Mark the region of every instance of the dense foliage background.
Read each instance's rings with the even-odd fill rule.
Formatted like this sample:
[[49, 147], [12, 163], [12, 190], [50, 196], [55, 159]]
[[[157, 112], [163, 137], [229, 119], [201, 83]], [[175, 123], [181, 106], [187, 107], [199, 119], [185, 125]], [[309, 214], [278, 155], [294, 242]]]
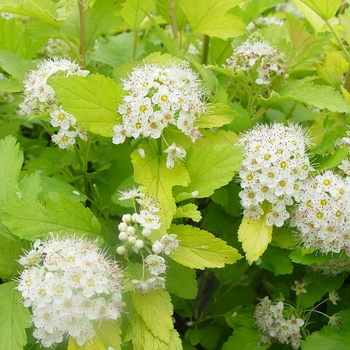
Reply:
[[[36, 349], [43, 346], [61, 349], [225, 349], [349, 349], [350, 324], [349, 274], [350, 270], [350, 180], [349, 146], [350, 84], [350, 12], [347, 0], [313, 0], [293, 1], [271, 0], [39, 0], [1, 0], [0, 5], [0, 236], [0, 349]], [[95, 306], [89, 317], [92, 327], [80, 321], [72, 327], [82, 310], [62, 315], [62, 300], [74, 301], [83, 296]], [[80, 287], [63, 286], [68, 260], [57, 268], [70, 249], [75, 268], [86, 266]], [[109, 271], [99, 275], [85, 259], [96, 247], [96, 269]], [[59, 280], [64, 291], [58, 296], [50, 279]], [[50, 255], [62, 244], [61, 257]], [[41, 278], [43, 286], [30, 289]], [[50, 317], [51, 328], [44, 328]]]

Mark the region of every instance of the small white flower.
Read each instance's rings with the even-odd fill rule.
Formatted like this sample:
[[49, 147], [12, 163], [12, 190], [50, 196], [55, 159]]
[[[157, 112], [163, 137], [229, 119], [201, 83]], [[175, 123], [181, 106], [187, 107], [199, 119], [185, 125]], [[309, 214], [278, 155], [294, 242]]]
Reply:
[[148, 268], [149, 272], [153, 275], [158, 275], [164, 273], [166, 269], [165, 259], [157, 255], [148, 255], [145, 260], [145, 262]]

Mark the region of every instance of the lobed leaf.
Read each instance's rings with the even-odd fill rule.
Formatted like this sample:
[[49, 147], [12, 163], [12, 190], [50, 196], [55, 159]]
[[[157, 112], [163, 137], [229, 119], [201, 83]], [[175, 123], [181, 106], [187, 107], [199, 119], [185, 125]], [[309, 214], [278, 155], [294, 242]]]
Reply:
[[132, 293], [132, 300], [134, 309], [141, 317], [146, 326], [151, 332], [154, 337], [167, 344], [170, 342], [171, 336], [171, 332], [173, 328], [172, 316], [173, 310], [169, 294], [167, 292], [160, 290], [151, 290], [146, 294], [142, 294], [136, 292]]
[[69, 232], [74, 232], [78, 235], [84, 235], [97, 236], [101, 231], [101, 227], [99, 222], [89, 209], [84, 207], [81, 203], [70, 200], [56, 193], [50, 193], [46, 198], [46, 206], [37, 201], [31, 202], [21, 200], [10, 202], [6, 205], [0, 216], [5, 226], [10, 230], [13, 235], [29, 240], [35, 240], [38, 238], [43, 237], [50, 232], [55, 232], [62, 234]]
[[208, 114], [203, 114], [200, 118], [195, 124], [200, 128], [208, 128], [219, 127], [231, 123], [233, 119], [237, 116], [237, 112], [233, 110], [227, 105], [220, 103], [214, 104], [208, 104]]
[[118, 106], [122, 101], [123, 90], [116, 85], [112, 79], [99, 74], [95, 74], [84, 77], [78, 76], [60, 77], [49, 80], [49, 83], [54, 89], [60, 102], [65, 110], [75, 116], [78, 124], [79, 125], [96, 134], [109, 137], [112, 136], [112, 127], [116, 124], [119, 116], [116, 111]]
[[212, 195], [215, 189], [222, 187], [231, 181], [235, 173], [240, 166], [242, 158], [242, 151], [240, 147], [225, 143], [221, 144], [209, 144], [203, 147], [192, 147], [188, 150], [186, 158], [186, 165], [190, 178], [190, 184], [186, 187], [178, 187], [175, 192], [176, 196], [176, 201], [180, 201], [186, 199], [195, 197], [202, 198]]
[[154, 4], [153, 0], [127, 0], [122, 4], [123, 8], [120, 12], [120, 14], [124, 20], [125, 24], [126, 24], [127, 28], [133, 31], [138, 31], [139, 26], [146, 16], [145, 12], [150, 12]]
[[182, 265], [192, 268], [203, 269], [206, 267], [215, 268], [223, 267], [227, 264], [232, 264], [243, 257], [234, 248], [227, 245], [226, 242], [218, 238], [206, 231], [187, 225], [172, 225], [168, 231], [170, 233], [174, 233], [180, 241], [179, 247], [168, 256]]

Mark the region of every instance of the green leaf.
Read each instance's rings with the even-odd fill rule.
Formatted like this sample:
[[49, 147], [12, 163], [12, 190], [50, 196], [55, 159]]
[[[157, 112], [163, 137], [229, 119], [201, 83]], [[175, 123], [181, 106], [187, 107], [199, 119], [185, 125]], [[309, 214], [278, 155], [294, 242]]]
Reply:
[[134, 31], [138, 31], [139, 26], [146, 16], [145, 12], [149, 13], [155, 3], [151, 0], [127, 0], [122, 4], [123, 8], [120, 13], [128, 29]]
[[61, 77], [49, 80], [49, 83], [54, 89], [60, 102], [61, 102], [64, 109], [75, 116], [79, 125], [94, 133], [104, 136], [112, 136], [112, 129], [120, 115], [116, 113], [118, 104], [122, 102], [122, 98], [123, 90], [118, 87], [112, 79], [99, 74], [83, 77], [79, 76]]
[[31, 323], [31, 318], [29, 310], [20, 303], [18, 303], [21, 297], [20, 293], [13, 288], [17, 285], [17, 282], [8, 282], [0, 285], [0, 330], [1, 328], [0, 337], [0, 349], [22, 350], [27, 342], [27, 338], [25, 328], [29, 327]]
[[74, 339], [75, 338], [69, 337], [68, 350], [105, 350], [111, 348], [115, 350], [121, 350], [121, 340], [120, 336], [121, 332], [120, 328], [117, 322], [112, 320], [103, 320], [99, 324], [95, 336], [82, 346], [79, 346]]
[[279, 90], [280, 93], [272, 92], [269, 98], [259, 98], [259, 104], [264, 107], [268, 107], [276, 103], [283, 101], [294, 100], [322, 109], [327, 109], [333, 112], [346, 113], [350, 113], [350, 107], [347, 102], [339, 92], [335, 91], [333, 87], [321, 85], [314, 85], [306, 79], [302, 80], [298, 80], [287, 85]]
[[120, 5], [119, 2], [112, 0], [95, 0], [93, 4], [92, 8], [88, 7], [86, 13], [86, 20], [87, 24], [86, 31], [86, 49], [91, 50], [95, 44], [96, 39], [102, 34], [112, 31], [116, 31], [122, 26], [123, 20], [117, 14], [120, 9]]
[[173, 216], [176, 210], [175, 202], [172, 195], [172, 188], [176, 185], [187, 185], [189, 181], [189, 176], [185, 168], [182, 164], [175, 164], [174, 169], [168, 169], [166, 166], [166, 162], [165, 155], [159, 156], [157, 145], [156, 143], [149, 143], [143, 147], [146, 156], [143, 159], [136, 150], [131, 157], [135, 172], [134, 176], [134, 180], [145, 187], [145, 191], [156, 198], [160, 203], [163, 217], [165, 220], [164, 230], [169, 227]]
[[229, 38], [233, 38], [243, 34], [246, 32], [245, 25], [238, 17], [228, 13], [233, 7], [242, 2], [242, 0], [194, 0], [190, 1], [184, 0], [180, 0], [180, 5], [195, 33], [205, 34], [209, 36], [217, 37], [226, 40]]
[[189, 218], [196, 222], [199, 222], [201, 219], [201, 212], [197, 210], [197, 206], [196, 205], [192, 203], [187, 203], [189, 204], [186, 204], [177, 208], [173, 218]]
[[252, 21], [261, 16], [262, 13], [267, 10], [281, 3], [281, 1], [279, 0], [259, 0], [259, 3], [254, 0], [249, 0], [244, 3], [242, 7], [244, 18], [245, 23], [248, 23]]
[[169, 2], [169, 0], [158, 0], [154, 3], [156, 3], [157, 10], [160, 15], [168, 22], [166, 23], [171, 23], [172, 21], [172, 5], [173, 7], [175, 12], [177, 28], [180, 32], [188, 22], [180, 6], [178, 1]]
[[167, 292], [160, 290], [151, 290], [146, 294], [136, 293], [132, 293], [132, 298], [133, 306], [144, 322], [147, 328], [152, 332], [153, 336], [165, 343], [170, 343], [171, 331], [173, 328], [172, 316], [173, 310], [169, 294]]
[[7, 136], [6, 138], [0, 141], [0, 157], [2, 164], [0, 168], [0, 210], [3, 208], [6, 202], [14, 200], [17, 198], [18, 188], [18, 177], [22, 166], [23, 160], [23, 155], [19, 148], [19, 144], [16, 144], [16, 139], [12, 136]]
[[333, 349], [342, 350], [348, 350], [350, 347], [350, 340], [349, 336], [350, 330], [350, 309], [342, 310], [337, 312], [337, 316], [340, 319], [341, 323], [339, 328], [335, 328], [330, 326], [325, 326], [319, 331], [314, 332], [305, 339], [301, 344], [301, 348], [304, 350], [335, 350]]
[[1, 237], [0, 254], [0, 279], [5, 280], [10, 279], [17, 275], [21, 269], [21, 265], [17, 263], [17, 261], [22, 253], [23, 244], [18, 240], [9, 239], [5, 237]]
[[39, 172], [37, 172], [29, 175], [25, 175], [21, 181], [19, 185], [20, 194], [20, 198], [28, 202], [35, 201], [37, 198], [42, 189], [41, 178]]
[[346, 147], [342, 147], [338, 149], [334, 152], [334, 153], [328, 156], [318, 159], [319, 161], [318, 171], [324, 171], [335, 167], [339, 165], [343, 160], [347, 158], [349, 151], [350, 150]]
[[132, 323], [132, 335], [133, 349], [142, 350], [170, 350], [182, 350], [181, 341], [177, 332], [173, 329], [169, 331], [170, 337], [169, 342], [164, 342], [154, 335], [140, 316], [135, 312], [130, 316]]
[[43, 197], [51, 192], [56, 192], [65, 197], [73, 201], [84, 202], [87, 200], [87, 196], [79, 191], [74, 187], [68, 183], [54, 177], [43, 177], [41, 180], [42, 190], [39, 195], [39, 199], [43, 199]]
[[327, 20], [334, 16], [341, 5], [342, 1], [340, 0], [300, 0], [319, 15], [322, 19]]
[[304, 278], [306, 284], [305, 288], [307, 292], [299, 294], [299, 306], [302, 310], [310, 307], [320, 300], [327, 293], [335, 291], [339, 289], [342, 285], [344, 281], [345, 276], [336, 276], [332, 278], [327, 277], [319, 274], [306, 274]]
[[275, 276], [287, 274], [291, 274], [293, 271], [293, 265], [290, 260], [288, 256], [291, 252], [288, 250], [273, 246], [270, 245], [261, 257], [261, 262], [258, 266], [266, 270], [273, 272]]
[[248, 328], [242, 327], [238, 327], [223, 345], [222, 350], [230, 350], [234, 349], [247, 350], [262, 350], [266, 349], [271, 345], [267, 344], [260, 347], [260, 334], [256, 330]]
[[0, 216], [5, 226], [16, 236], [29, 240], [34, 240], [38, 238], [43, 237], [48, 233], [53, 231], [62, 234], [69, 232], [74, 232], [78, 235], [85, 235], [96, 236], [101, 232], [101, 228], [100, 224], [89, 208], [85, 208], [81, 203], [75, 202], [55, 193], [51, 193], [46, 199], [46, 205], [36, 202], [28, 202], [21, 200], [10, 202], [4, 207], [4, 211]]
[[248, 217], [243, 217], [241, 224], [238, 231], [238, 238], [242, 245], [243, 249], [246, 254], [247, 261], [251, 264], [255, 261], [257, 261], [260, 257], [265, 251], [272, 238], [272, 226], [267, 226], [265, 220], [268, 213], [270, 209], [265, 209], [265, 215], [261, 216], [260, 220], [254, 220]]
[[224, 144], [211, 144], [200, 148], [198, 147], [192, 147], [187, 151], [186, 162], [186, 167], [190, 176], [190, 184], [185, 188], [176, 188], [176, 201], [180, 201], [186, 199], [195, 197], [202, 198], [212, 195], [215, 189], [222, 187], [231, 181], [235, 172], [240, 166], [242, 158], [242, 151], [240, 147], [230, 145], [232, 144], [222, 143]]
[[69, 11], [63, 14], [61, 10], [61, 16], [58, 15], [57, 9], [54, 2], [50, 2], [45, 0], [34, 0], [36, 1], [28, 0], [7, 0], [5, 4], [0, 5], [0, 11], [14, 13], [35, 18], [39, 20], [49, 24], [55, 27], [60, 27], [62, 21], [68, 18], [73, 6], [67, 7]]
[[33, 69], [35, 69], [35, 65], [30, 61], [28, 61], [24, 59], [15, 53], [7, 51], [8, 50], [1, 50], [0, 53], [0, 67], [10, 75], [14, 78], [18, 79], [18, 80], [22, 81], [25, 74], [29, 71]]
[[326, 262], [332, 259], [339, 259], [344, 254], [342, 253], [337, 254], [333, 253], [328, 255], [320, 254], [319, 253], [319, 252], [310, 253], [306, 253], [301, 249], [296, 249], [289, 255], [290, 259], [294, 262], [300, 264], [307, 265], [311, 264], [316, 263]]
[[203, 269], [207, 267], [213, 268], [218, 267], [224, 267], [225, 265], [234, 263], [241, 258], [241, 256], [236, 249], [226, 244], [226, 242], [218, 238], [206, 231], [187, 225], [172, 225], [168, 232], [176, 234], [178, 239], [180, 240], [180, 244], [178, 248], [169, 255], [169, 257], [181, 264], [192, 268]]
[[174, 294], [181, 298], [188, 299], [195, 299], [198, 289], [198, 284], [196, 278], [196, 274], [194, 269], [191, 269], [178, 263], [171, 259], [167, 259], [167, 267], [166, 288], [169, 293]]
[[237, 112], [231, 109], [228, 105], [220, 103], [214, 104], [208, 104], [208, 114], [203, 114], [200, 118], [195, 124], [200, 128], [208, 128], [219, 127], [231, 123], [233, 119], [237, 116]]

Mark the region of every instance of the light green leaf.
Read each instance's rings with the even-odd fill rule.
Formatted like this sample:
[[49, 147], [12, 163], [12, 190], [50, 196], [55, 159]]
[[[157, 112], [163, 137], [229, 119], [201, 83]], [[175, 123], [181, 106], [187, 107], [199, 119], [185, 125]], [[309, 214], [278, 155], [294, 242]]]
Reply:
[[27, 342], [27, 338], [25, 328], [29, 327], [31, 323], [31, 318], [29, 310], [20, 303], [17, 302], [21, 297], [20, 293], [13, 288], [17, 285], [17, 282], [8, 282], [0, 285], [0, 337], [0, 349], [23, 350], [23, 348]]
[[350, 347], [350, 309], [338, 311], [336, 315], [340, 318], [341, 324], [339, 328], [329, 326], [325, 326], [319, 331], [314, 332], [310, 335], [302, 342], [301, 347], [304, 350], [335, 350], [333, 349], [342, 350], [348, 350]]
[[314, 85], [306, 80], [298, 80], [285, 86], [278, 91], [280, 93], [272, 92], [269, 98], [258, 98], [260, 106], [268, 107], [276, 103], [284, 101], [293, 100], [301, 102], [322, 109], [327, 109], [333, 112], [346, 113], [350, 113], [350, 106], [339, 92], [335, 91], [333, 87], [329, 86]]
[[187, 267], [178, 263], [171, 259], [167, 259], [167, 267], [166, 288], [169, 293], [174, 294], [181, 298], [188, 299], [193, 299], [196, 297], [198, 289], [198, 283], [197, 283], [195, 270]]
[[98, 326], [95, 336], [82, 346], [79, 346], [74, 339], [75, 338], [69, 337], [68, 350], [105, 350], [111, 348], [115, 350], [121, 350], [121, 340], [120, 336], [121, 332], [120, 328], [117, 322], [112, 320], [103, 320]]
[[158, 0], [156, 1], [155, 1], [158, 13], [168, 22], [166, 23], [171, 23], [172, 21], [171, 14], [172, 16], [172, 3], [175, 14], [176, 18], [176, 22], [178, 31], [181, 31], [188, 22], [180, 6], [178, 1], [175, 1], [171, 2], [168, 0]]
[[203, 114], [200, 118], [195, 124], [200, 128], [208, 128], [219, 127], [223, 125], [231, 123], [233, 119], [237, 116], [237, 112], [231, 109], [228, 105], [220, 103], [214, 104], [208, 104], [208, 114]]
[[337, 254], [333, 253], [329, 255], [319, 254], [319, 252], [318, 251], [313, 253], [306, 253], [301, 249], [296, 249], [289, 255], [290, 259], [294, 262], [300, 264], [307, 265], [315, 263], [319, 263], [326, 262], [333, 259], [337, 259], [346, 258], [342, 253]]
[[126, 25], [129, 29], [133, 31], [137, 31], [141, 23], [145, 19], [146, 15], [145, 12], [149, 13], [155, 3], [151, 0], [127, 0], [122, 4], [123, 8], [120, 13], [120, 14], [124, 20]]
[[267, 10], [281, 3], [281, 0], [259, 0], [257, 3], [256, 0], [249, 0], [244, 3], [242, 7], [245, 23], [248, 23], [252, 21], [261, 16], [262, 13]]
[[0, 67], [10, 75], [14, 78], [18, 79], [18, 80], [22, 81], [24, 76], [29, 70], [34, 69], [35, 69], [35, 65], [30, 61], [28, 61], [24, 59], [15, 53], [7, 51], [8, 50], [1, 50], [0, 53]]
[[102, 34], [112, 31], [114, 32], [118, 30], [122, 25], [123, 21], [117, 14], [120, 9], [119, 1], [109, 0], [95, 0], [92, 8], [88, 8], [86, 12], [86, 21], [88, 24], [86, 28], [86, 45], [87, 49], [92, 49], [95, 44], [96, 39]]
[[185, 168], [182, 164], [175, 164], [174, 169], [168, 169], [166, 166], [166, 162], [165, 155], [159, 156], [156, 143], [149, 143], [143, 147], [146, 156], [143, 159], [136, 150], [131, 157], [135, 172], [134, 175], [134, 180], [145, 187], [145, 191], [157, 198], [161, 206], [164, 225], [163, 230], [169, 227], [176, 210], [175, 202], [171, 192], [174, 185], [187, 185], [189, 181], [189, 176]]
[[229, 38], [233, 38], [243, 34], [246, 32], [245, 25], [240, 18], [227, 12], [243, 1], [241, 0], [194, 0], [190, 1], [184, 0], [180, 0], [180, 5], [188, 20], [194, 32], [208, 35], [209, 36], [214, 36], [226, 40]]
[[112, 136], [112, 129], [120, 115], [116, 113], [118, 104], [122, 102], [121, 97], [124, 91], [118, 87], [112, 79], [99, 74], [83, 77], [79, 76], [61, 77], [49, 80], [49, 83], [54, 89], [60, 102], [61, 102], [64, 109], [75, 116], [79, 125], [94, 133], [104, 136]]
[[196, 222], [199, 222], [201, 219], [201, 212], [197, 210], [197, 206], [196, 205], [192, 203], [187, 203], [189, 204], [186, 204], [177, 208], [173, 218], [189, 218]]
[[38, 195], [42, 189], [41, 178], [39, 172], [37, 172], [29, 175], [25, 175], [21, 181], [19, 185], [20, 194], [20, 198], [28, 202], [34, 201], [37, 199]]
[[333, 168], [340, 164], [343, 160], [347, 158], [349, 151], [350, 150], [346, 147], [342, 147], [333, 152], [335, 153], [325, 157], [321, 157], [318, 168], [318, 171], [325, 171], [325, 170]]
[[0, 254], [0, 278], [3, 280], [11, 279], [12, 277], [16, 276], [21, 269], [21, 265], [17, 263], [17, 261], [22, 253], [22, 248], [23, 246], [19, 240], [9, 239], [5, 237], [1, 237]]
[[[246, 254], [246, 258], [249, 264], [252, 264], [255, 260], [256, 262], [265, 251], [272, 238], [272, 226], [266, 225], [265, 221], [266, 217], [265, 216], [261, 216], [260, 220], [254, 220], [248, 217], [243, 217], [241, 224], [238, 231], [238, 238], [242, 245], [243, 249]], [[265, 210], [265, 215], [269, 212]]]
[[147, 294], [137, 293], [138, 292], [132, 293], [133, 306], [144, 322], [147, 328], [152, 332], [153, 336], [165, 343], [170, 343], [171, 331], [173, 328], [172, 316], [173, 310], [169, 294], [167, 292], [160, 290], [150, 290]]
[[53, 177], [43, 177], [41, 180], [41, 184], [43, 187], [41, 192], [39, 195], [39, 199], [51, 192], [56, 192], [65, 197], [73, 201], [84, 202], [87, 200], [87, 196], [79, 191], [76, 190], [72, 185], [57, 178]]
[[185, 266], [192, 268], [203, 269], [207, 267], [213, 268], [218, 267], [224, 267], [225, 265], [234, 263], [242, 257], [235, 248], [227, 245], [226, 242], [218, 238], [206, 231], [187, 225], [172, 225], [168, 231], [170, 233], [174, 233], [180, 241], [179, 247], [169, 255], [170, 258]]
[[28, 240], [34, 240], [38, 238], [43, 237], [48, 233], [53, 231], [62, 234], [69, 232], [74, 232], [78, 235], [85, 235], [96, 236], [101, 232], [101, 228], [100, 224], [89, 208], [85, 208], [81, 203], [73, 201], [55, 193], [51, 193], [46, 199], [46, 205], [36, 202], [28, 202], [21, 200], [10, 202], [4, 207], [4, 211], [0, 216], [4, 225], [8, 227], [12, 234]]
[[0, 210], [4, 207], [5, 203], [9, 201], [15, 200], [17, 197], [16, 193], [18, 192], [18, 177], [22, 166], [23, 160], [23, 155], [19, 148], [19, 144], [16, 144], [16, 139], [12, 136], [7, 136], [6, 138], [0, 141], [0, 157], [2, 164], [0, 167]]
[[341, 5], [342, 1], [340, 0], [300, 0], [309, 7], [321, 17], [322, 19], [327, 20], [334, 16]]
[[[67, 6], [67, 12], [63, 14], [61, 10], [61, 16], [58, 15], [57, 9], [54, 2], [43, 0], [34, 0], [36, 1], [28, 0], [7, 0], [5, 4], [0, 5], [0, 11], [14, 13], [35, 18], [39, 20], [50, 24], [55, 27], [60, 27], [62, 21], [68, 18], [72, 10], [72, 6]], [[72, 1], [69, 2], [72, 3]]]
[[176, 201], [180, 201], [186, 199], [195, 197], [202, 198], [207, 197], [213, 194], [214, 190], [225, 185], [230, 182], [234, 175], [236, 170], [240, 167], [242, 156], [241, 148], [230, 144], [225, 143], [220, 145], [210, 144], [201, 148], [193, 146], [187, 151], [186, 162], [186, 167], [190, 176], [190, 184], [185, 188], [176, 188]]

